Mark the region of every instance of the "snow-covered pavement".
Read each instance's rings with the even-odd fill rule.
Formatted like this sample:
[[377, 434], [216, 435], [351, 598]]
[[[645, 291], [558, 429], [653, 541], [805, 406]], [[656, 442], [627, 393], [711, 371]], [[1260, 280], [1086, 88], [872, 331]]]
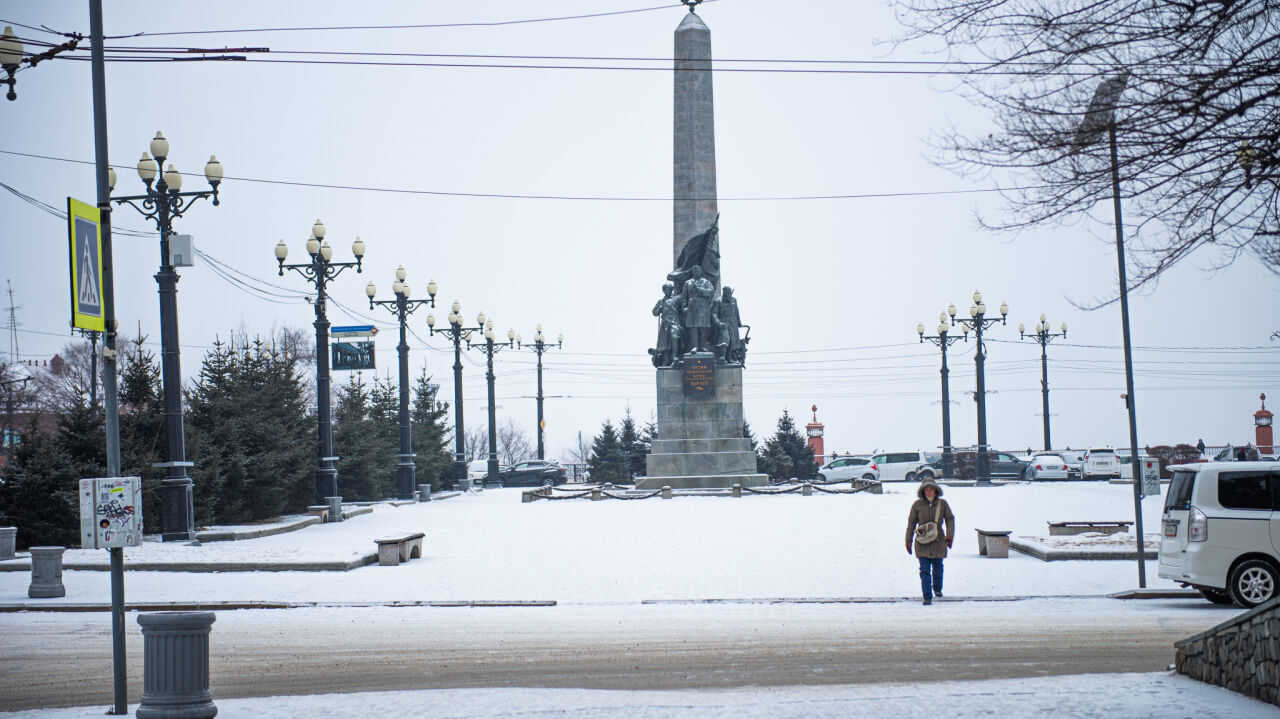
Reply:
[[[259, 557], [266, 562], [289, 556], [348, 558], [373, 549], [373, 538], [398, 532], [426, 531], [422, 558], [396, 567], [368, 566], [348, 572], [268, 572], [188, 574], [142, 571], [127, 573], [126, 590], [129, 601], [148, 602], [213, 600], [274, 601], [552, 600], [562, 603], [632, 603], [644, 600], [733, 598], [910, 597], [918, 593], [917, 565], [903, 548], [906, 512], [914, 496], [914, 485], [889, 484], [884, 494], [652, 499], [640, 501], [541, 501], [522, 505], [518, 489], [488, 490], [444, 501], [399, 507], [379, 505], [372, 514], [271, 537], [190, 547], [148, 542], [143, 548], [126, 550], [126, 561], [225, 561]], [[1132, 520], [1132, 488], [1098, 483], [1061, 483], [983, 488], [946, 488], [961, 530], [946, 566], [946, 592], [954, 597], [1100, 595], [1137, 587], [1135, 561], [1070, 561], [1046, 563], [1015, 552], [1007, 560], [979, 557], [974, 528], [1012, 530], [1015, 535], [1043, 536], [1052, 520]], [[106, 601], [110, 592], [107, 572], [67, 571], [67, 603]], [[29, 573], [0, 571], [0, 602], [25, 601]], [[1149, 534], [1158, 528], [1161, 498], [1144, 499], [1144, 520]], [[1147, 563], [1148, 587], [1177, 587], [1157, 577], [1153, 559]], [[103, 550], [68, 550], [68, 558], [86, 552], [106, 556]]]
[[[915, 560], [903, 551], [905, 517], [915, 485], [889, 484], [883, 494], [520, 503], [519, 490], [492, 490], [414, 506], [379, 506], [371, 514], [272, 537], [191, 547], [150, 543], [125, 555], [146, 562], [348, 557], [372, 550], [374, 538], [399, 532], [426, 531], [423, 557], [396, 567], [367, 566], [347, 572], [128, 572], [125, 591], [130, 602], [236, 601], [359, 602], [554, 600], [558, 606], [516, 609], [314, 609], [220, 612], [211, 645], [244, 643], [214, 663], [224, 678], [250, 645], [256, 622], [293, 641], [327, 642], [314, 628], [344, 625], [365, 638], [360, 651], [376, 656], [380, 643], [421, 643], [424, 653], [473, 649], [476, 657], [498, 656], [525, 637], [536, 655], [544, 638], [620, 634], [641, 619], [676, 637], [697, 628], [729, 654], [738, 650], [717, 628], [782, 642], [794, 635], [852, 667], [859, 659], [858, 643], [899, 629], [918, 640], [931, 625], [1005, 638], [1013, 647], [1026, 626], [1106, 637], [1107, 627], [1151, 628], [1157, 664], [1145, 672], [1038, 677], [1040, 669], [990, 671], [986, 680], [901, 683], [882, 674], [870, 685], [820, 675], [825, 660], [818, 654], [812, 675], [784, 681], [761, 681], [744, 670], [735, 681], [647, 682], [643, 671], [628, 681], [522, 681], [518, 667], [506, 679], [469, 688], [456, 681], [405, 683], [425, 690], [319, 695], [334, 688], [302, 689], [306, 696], [220, 699], [216, 671], [212, 682], [221, 717], [366, 716], [391, 717], [757, 717], [894, 716], [917, 712], [923, 694], [955, 716], [1204, 717], [1275, 717], [1280, 709], [1157, 670], [1173, 657], [1172, 641], [1217, 624], [1239, 612], [1197, 599], [1124, 601], [1100, 597], [1137, 587], [1136, 561], [1042, 561], [1014, 552], [1006, 560], [979, 557], [973, 528], [1012, 530], [1015, 536], [1045, 536], [1047, 520], [1132, 520], [1132, 488], [1096, 482], [946, 489], [961, 529], [946, 566], [946, 602], [920, 607]], [[109, 629], [105, 614], [37, 614], [0, 612], [0, 633], [38, 643], [43, 629], [60, 645], [80, 637], [97, 675], [109, 671]], [[100, 603], [108, 601], [108, 572], [66, 571], [67, 597], [42, 603]], [[27, 572], [0, 572], [0, 604], [26, 603]], [[5, 719], [101, 716], [102, 706], [0, 714]], [[24, 660], [0, 641], [0, 663], [17, 671], [0, 672], [0, 713], [6, 683], [20, 681]], [[773, 599], [870, 598], [879, 604], [772, 604]], [[140, 643], [133, 614], [129, 615], [132, 684], [140, 683]], [[940, 681], [977, 676], [962, 659], [941, 665]], [[1159, 525], [1161, 498], [1147, 498], [1142, 506], [1149, 536]], [[1172, 589], [1178, 585], [1157, 578], [1154, 558], [1146, 564], [1148, 587]], [[881, 656], [906, 667], [910, 659], [884, 643]], [[1107, 671], [1105, 664], [1072, 668], [1060, 661], [1055, 672]], [[424, 633], [414, 641], [411, 617], [424, 617]], [[597, 641], [594, 651], [627, 653]], [[296, 693], [283, 686], [259, 694]], [[713, 599], [744, 600], [727, 604], [701, 603]], [[572, 653], [572, 641], [551, 649]]]

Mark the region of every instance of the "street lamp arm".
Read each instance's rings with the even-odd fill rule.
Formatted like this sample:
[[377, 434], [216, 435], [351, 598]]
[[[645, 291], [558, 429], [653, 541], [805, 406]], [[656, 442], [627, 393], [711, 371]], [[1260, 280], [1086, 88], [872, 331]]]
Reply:
[[[433, 299], [405, 300], [405, 314], [410, 315], [422, 306], [435, 307], [434, 297]], [[400, 310], [399, 307], [400, 300], [374, 300], [370, 297], [370, 310], [376, 305], [384, 306], [394, 315], [398, 315]]]

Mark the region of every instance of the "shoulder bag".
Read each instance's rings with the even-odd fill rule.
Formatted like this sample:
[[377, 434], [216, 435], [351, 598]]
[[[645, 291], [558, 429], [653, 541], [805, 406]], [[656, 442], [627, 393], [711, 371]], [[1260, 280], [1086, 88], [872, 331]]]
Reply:
[[920, 544], [928, 544], [936, 541], [939, 535], [939, 524], [942, 501], [939, 497], [935, 513], [934, 521], [921, 524], [917, 526], [916, 531], [915, 541]]

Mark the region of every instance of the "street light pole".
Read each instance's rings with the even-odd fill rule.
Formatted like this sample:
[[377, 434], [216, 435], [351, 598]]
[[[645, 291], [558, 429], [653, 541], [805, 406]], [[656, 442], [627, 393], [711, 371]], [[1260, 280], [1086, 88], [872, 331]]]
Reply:
[[980, 292], [975, 290], [972, 304], [969, 310], [970, 318], [957, 318], [955, 304], [950, 304], [947, 311], [953, 326], [958, 323], [974, 330], [976, 343], [975, 354], [976, 379], [975, 400], [977, 407], [978, 448], [976, 466], [976, 483], [982, 486], [991, 485], [990, 474], [989, 447], [987, 441], [985, 383], [985, 346], [983, 340], [983, 332], [985, 328], [997, 324], [1005, 324], [1008, 310], [1007, 303], [1002, 303], [1000, 309], [1001, 316], [997, 318], [986, 318], [986, 306], [982, 299]]
[[1137, 556], [1139, 587], [1145, 589], [1145, 543], [1141, 505], [1141, 463], [1138, 446], [1129, 315], [1127, 296], [1127, 281], [1121, 206], [1115, 108], [1131, 74], [1126, 70], [1105, 80], [1098, 86], [1077, 132], [1076, 145], [1087, 146], [1099, 140], [1105, 128], [1109, 144], [1110, 173], [1116, 240], [1119, 292], [1126, 377], [1126, 392], [1124, 396], [1128, 417], [1133, 478], [1133, 489], [1135, 520], [1135, 540]]
[[285, 265], [289, 247], [281, 239], [275, 247], [279, 275], [283, 277], [285, 269], [293, 270], [309, 281], [317, 289], [314, 304], [316, 337], [318, 440], [318, 467], [316, 473], [317, 502], [330, 505], [328, 522], [342, 522], [337, 481], [338, 473], [334, 464], [339, 458], [333, 455], [331, 410], [330, 401], [329, 323], [326, 312], [326, 285], [347, 268], [354, 267], [357, 273], [362, 272], [362, 259], [365, 253], [365, 245], [358, 236], [351, 247], [356, 262], [332, 262], [333, 249], [324, 238], [327, 229], [318, 218], [306, 243], [306, 248], [311, 262]]
[[466, 479], [465, 433], [463, 403], [461, 345], [464, 340], [468, 341], [472, 332], [483, 331], [483, 313], [480, 313], [480, 321], [476, 327], [465, 327], [462, 320], [460, 301], [454, 300], [448, 319], [448, 327], [436, 330], [434, 314], [428, 314], [427, 323], [431, 336], [439, 333], [446, 334], [453, 343], [455, 360], [453, 367], [454, 377], [455, 448], [453, 478], [448, 489], [454, 489]]
[[482, 312], [477, 321], [484, 327], [482, 344], [472, 345], [468, 340], [468, 349], [477, 349], [485, 353], [487, 362], [488, 434], [488, 462], [486, 484], [492, 484], [499, 481], [499, 463], [497, 457], [495, 377], [493, 362], [494, 355], [502, 348], [510, 348], [515, 346], [515, 331], [510, 329], [507, 334], [508, 341], [504, 343], [496, 343], [492, 319], [486, 321]]
[[[144, 151], [136, 169], [147, 190], [145, 194], [111, 198], [117, 204], [127, 204], [155, 223], [160, 234], [160, 267], [156, 275], [160, 302], [162, 374], [167, 460], [154, 466], [166, 469], [166, 476], [162, 483], [163, 541], [190, 541], [195, 539], [193, 499], [193, 482], [187, 474], [187, 468], [194, 465], [185, 458], [179, 335], [176, 296], [176, 288], [179, 278], [172, 263], [170, 248], [173, 220], [184, 215], [196, 200], [211, 198], [214, 205], [219, 205], [218, 188], [223, 176], [223, 167], [213, 155], [204, 168], [204, 174], [212, 189], [207, 191], [181, 192], [182, 178], [171, 162], [166, 170], [163, 164], [169, 155], [169, 142], [158, 132], [150, 144], [150, 155]], [[109, 188], [114, 189], [115, 174], [112, 169], [109, 173]]]
[[[1067, 324], [1062, 322], [1060, 333], [1054, 333], [1050, 331], [1046, 316], [1042, 313], [1036, 326], [1030, 338], [1038, 342], [1042, 350], [1042, 391], [1044, 450], [1048, 451], [1052, 449], [1050, 430], [1049, 389], [1047, 374], [1047, 345], [1052, 339], [1067, 336]], [[1024, 325], [1020, 324], [1019, 330], [1022, 340], [1027, 338]]]
[[407, 317], [419, 307], [425, 305], [434, 308], [437, 286], [433, 279], [428, 285], [429, 300], [409, 300], [410, 286], [405, 282], [406, 272], [402, 265], [395, 272], [396, 280], [392, 286], [396, 299], [375, 301], [376, 287], [372, 280], [367, 284], [366, 291], [372, 309], [377, 305], [383, 306], [397, 316], [399, 327], [399, 412], [400, 452], [397, 456], [397, 498], [403, 500], [412, 499], [416, 480], [416, 469], [413, 458], [410, 415], [409, 410], [409, 347], [407, 341]]
[[[959, 336], [951, 336], [948, 332], [947, 315], [943, 312], [939, 317], [939, 323], [936, 336], [925, 336], [923, 323], [918, 323], [916, 328], [922, 343], [927, 340], [941, 349], [941, 371], [942, 433], [942, 479], [954, 479], [954, 455], [950, 432], [949, 399], [949, 371], [947, 363], [947, 350], [950, 345], [961, 340]], [[967, 342], [968, 325], [964, 325], [963, 339]]]
[[518, 334], [515, 341], [518, 348], [528, 347], [536, 353], [537, 359], [537, 393], [536, 397], [537, 415], [537, 456], [539, 460], [545, 459], [545, 433], [543, 379], [543, 368], [542, 357], [543, 353], [552, 349], [562, 349], [563, 339], [563, 334], [558, 335], [556, 345], [546, 342], [542, 325], [538, 324], [536, 328], [536, 333], [532, 344], [525, 345]]

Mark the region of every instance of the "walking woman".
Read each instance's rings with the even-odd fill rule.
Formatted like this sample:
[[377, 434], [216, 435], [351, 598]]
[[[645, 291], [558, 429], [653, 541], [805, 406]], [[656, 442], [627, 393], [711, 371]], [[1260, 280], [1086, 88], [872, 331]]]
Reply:
[[906, 550], [909, 555], [914, 551], [919, 563], [923, 604], [931, 606], [933, 596], [943, 597], [943, 561], [954, 540], [955, 532], [955, 518], [949, 505], [942, 497], [942, 491], [932, 478], [927, 478], [920, 485], [917, 492], [918, 498], [911, 506], [906, 531]]

